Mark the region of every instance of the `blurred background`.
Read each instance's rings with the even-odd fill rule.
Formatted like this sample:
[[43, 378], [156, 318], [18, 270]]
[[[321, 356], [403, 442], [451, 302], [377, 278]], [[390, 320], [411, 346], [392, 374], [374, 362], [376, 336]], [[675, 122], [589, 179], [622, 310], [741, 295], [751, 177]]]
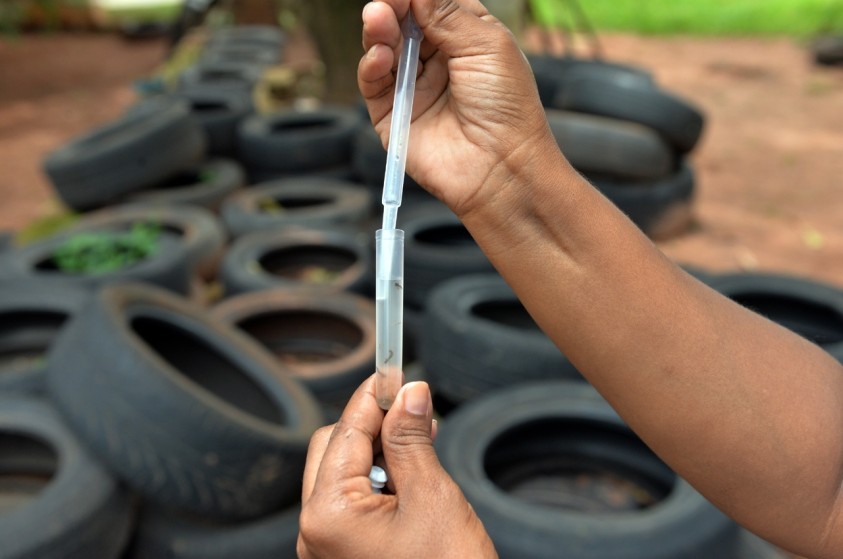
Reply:
[[[513, 30], [527, 52], [577, 53], [649, 68], [662, 86], [697, 104], [706, 115], [706, 130], [693, 156], [698, 180], [693, 224], [685, 233], [660, 243], [665, 252], [679, 260], [720, 271], [735, 269], [790, 271], [843, 285], [843, 204], [839, 204], [843, 164], [843, 71], [840, 66], [816, 64], [814, 48], [819, 37], [843, 33], [843, 2], [835, 0], [729, 0], [673, 2], [666, 0], [584, 0], [578, 3], [561, 0], [491, 0], [487, 3]], [[173, 27], [186, 7], [179, 0], [1, 0], [0, 5], [0, 172], [0, 229], [18, 231], [61, 212], [40, 166], [45, 154], [75, 136], [118, 115], [135, 100], [151, 78], [172, 74], [181, 62], [170, 57]], [[228, 0], [217, 2], [203, 21], [213, 26], [228, 23], [277, 23], [290, 34], [283, 63], [297, 68], [300, 79], [313, 78], [310, 95], [334, 102], [354, 102], [362, 0]]]

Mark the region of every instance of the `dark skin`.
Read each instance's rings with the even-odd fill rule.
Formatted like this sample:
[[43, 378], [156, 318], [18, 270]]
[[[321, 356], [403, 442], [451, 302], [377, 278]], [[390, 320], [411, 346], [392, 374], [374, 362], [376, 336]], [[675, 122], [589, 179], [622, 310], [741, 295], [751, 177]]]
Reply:
[[[638, 434], [670, 466], [737, 522], [784, 548], [810, 558], [827, 559], [843, 557], [843, 367], [820, 348], [711, 291], [668, 261], [636, 227], [569, 166], [548, 129], [530, 70], [510, 33], [475, 0], [412, 0], [412, 10], [425, 35], [409, 148], [408, 171], [416, 180], [449, 206], [460, 218], [540, 326]], [[401, 406], [384, 415], [369, 404], [365, 384], [338, 425], [314, 436], [306, 474], [300, 552], [303, 558], [365, 557], [373, 552], [401, 557], [494, 557], [487, 535], [462, 496], [435, 460], [427, 427], [409, 423]], [[379, 0], [365, 7], [363, 44], [366, 51], [359, 68], [359, 84], [377, 131], [387, 143], [400, 34], [398, 24], [408, 11], [410, 0]], [[365, 478], [376, 452], [372, 445], [379, 431], [389, 472], [411, 465], [412, 479], [396, 480], [395, 495], [370, 496]], [[361, 536], [385, 524], [372, 510], [387, 506], [387, 498], [396, 512], [383, 539], [362, 541]], [[346, 482], [353, 471], [356, 496], [374, 507], [346, 507], [350, 494]], [[386, 449], [398, 443], [404, 445], [398, 454]], [[347, 453], [361, 453], [353, 465]], [[413, 462], [418, 451], [426, 459]]]

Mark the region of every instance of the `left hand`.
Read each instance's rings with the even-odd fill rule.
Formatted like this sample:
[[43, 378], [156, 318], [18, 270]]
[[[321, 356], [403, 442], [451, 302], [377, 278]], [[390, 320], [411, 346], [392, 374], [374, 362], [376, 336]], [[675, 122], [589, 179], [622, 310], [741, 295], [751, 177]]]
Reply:
[[[304, 477], [298, 551], [300, 559], [369, 559], [373, 557], [427, 557], [463, 559], [485, 559], [498, 558], [494, 548], [480, 521], [458, 487], [441, 466], [432, 445], [435, 432], [429, 388], [424, 382], [409, 383], [402, 388], [386, 416], [376, 403], [373, 376], [361, 386], [351, 399], [338, 423], [319, 430], [311, 440]], [[379, 445], [382, 450], [393, 494], [373, 494], [368, 476]]]

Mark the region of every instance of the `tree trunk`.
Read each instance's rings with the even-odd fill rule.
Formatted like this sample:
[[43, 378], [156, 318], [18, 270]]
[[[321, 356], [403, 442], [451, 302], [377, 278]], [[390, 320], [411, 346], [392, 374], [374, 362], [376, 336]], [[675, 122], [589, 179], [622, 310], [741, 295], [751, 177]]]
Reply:
[[310, 0], [304, 4], [307, 10], [306, 15], [310, 30], [326, 68], [326, 101], [333, 103], [346, 104], [354, 103], [359, 97], [356, 74], [359, 61], [363, 54], [362, 43], [362, 26], [361, 11], [368, 0]]
[[233, 19], [236, 24], [260, 24], [277, 25], [278, 21], [278, 7], [275, 0], [232, 0], [231, 5]]

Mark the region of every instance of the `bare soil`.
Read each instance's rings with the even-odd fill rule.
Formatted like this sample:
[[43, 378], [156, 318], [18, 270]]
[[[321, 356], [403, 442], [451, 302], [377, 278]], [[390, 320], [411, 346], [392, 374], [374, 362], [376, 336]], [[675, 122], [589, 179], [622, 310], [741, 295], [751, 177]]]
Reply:
[[[813, 66], [803, 45], [789, 39], [741, 38], [644, 38], [628, 35], [603, 36], [607, 58], [648, 66], [664, 87], [699, 105], [708, 116], [705, 137], [692, 157], [698, 172], [699, 184], [694, 225], [689, 232], [659, 245], [676, 260], [714, 270], [772, 270], [816, 278], [843, 286], [843, 152], [843, 70]], [[135, 100], [132, 82], [154, 71], [166, 55], [163, 41], [129, 42], [111, 35], [91, 34], [26, 35], [16, 40], [0, 39], [0, 210], [0, 228], [17, 229], [57, 207], [40, 165], [45, 154], [72, 137], [114, 117]]]

